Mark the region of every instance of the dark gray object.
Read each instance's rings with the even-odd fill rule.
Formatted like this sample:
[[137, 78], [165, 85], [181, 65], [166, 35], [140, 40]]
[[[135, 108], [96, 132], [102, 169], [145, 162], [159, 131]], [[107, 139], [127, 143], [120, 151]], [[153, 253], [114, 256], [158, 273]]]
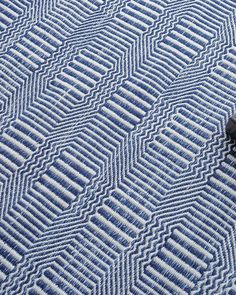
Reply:
[[228, 121], [227, 125], [226, 126], [226, 130], [227, 134], [231, 136], [234, 139], [236, 139], [236, 113], [235, 115], [231, 117]]

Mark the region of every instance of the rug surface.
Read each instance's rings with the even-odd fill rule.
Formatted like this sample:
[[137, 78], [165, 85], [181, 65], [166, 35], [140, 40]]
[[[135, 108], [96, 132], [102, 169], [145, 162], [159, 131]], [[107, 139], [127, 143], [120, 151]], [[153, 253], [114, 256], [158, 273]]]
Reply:
[[236, 160], [235, 143], [226, 135], [225, 126], [230, 116], [236, 113], [236, 0], [0, 0], [0, 248], [0, 295], [48, 294], [139, 295], [193, 294], [236, 295]]

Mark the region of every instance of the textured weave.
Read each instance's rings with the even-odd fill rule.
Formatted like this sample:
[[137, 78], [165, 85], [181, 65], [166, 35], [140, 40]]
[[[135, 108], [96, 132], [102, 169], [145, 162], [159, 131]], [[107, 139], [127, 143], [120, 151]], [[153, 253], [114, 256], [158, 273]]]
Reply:
[[236, 111], [236, 0], [0, 0], [0, 226], [0, 294], [7, 295], [46, 295], [85, 294], [102, 295], [193, 294], [236, 295], [236, 242], [235, 238], [236, 216], [236, 158], [233, 141], [225, 134], [226, 122]]

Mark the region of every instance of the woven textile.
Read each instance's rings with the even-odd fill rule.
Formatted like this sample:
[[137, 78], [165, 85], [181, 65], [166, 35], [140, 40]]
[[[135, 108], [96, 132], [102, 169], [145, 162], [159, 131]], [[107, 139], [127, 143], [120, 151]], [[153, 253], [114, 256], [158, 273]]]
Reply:
[[236, 160], [235, 143], [226, 135], [225, 127], [228, 120], [236, 111], [236, 0], [0, 0], [0, 242], [0, 295], [46, 295], [86, 294], [101, 295], [193, 294], [236, 295], [236, 242], [235, 238], [236, 218]]

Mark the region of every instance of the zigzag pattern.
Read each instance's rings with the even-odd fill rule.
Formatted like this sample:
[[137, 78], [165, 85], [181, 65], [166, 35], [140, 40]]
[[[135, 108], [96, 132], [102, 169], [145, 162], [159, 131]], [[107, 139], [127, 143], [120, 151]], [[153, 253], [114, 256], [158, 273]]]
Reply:
[[161, 294], [236, 294], [235, 248], [236, 201], [236, 154], [233, 141], [225, 135], [225, 125], [230, 116], [236, 112], [236, 3], [232, 0], [36, 0], [1, 0], [0, 7], [0, 193], [0, 293], [5, 295], [74, 294], [112, 295], [119, 294]]

